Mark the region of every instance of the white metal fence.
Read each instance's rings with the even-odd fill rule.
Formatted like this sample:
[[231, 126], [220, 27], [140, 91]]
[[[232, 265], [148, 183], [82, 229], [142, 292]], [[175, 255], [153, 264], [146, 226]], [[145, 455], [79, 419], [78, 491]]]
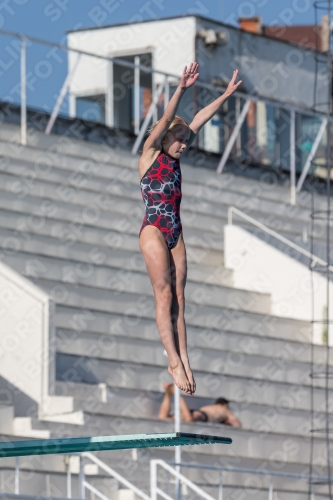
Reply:
[[[196, 498], [202, 498], [206, 500], [224, 500], [226, 496], [226, 488], [233, 490], [238, 489], [243, 491], [248, 490], [253, 495], [257, 491], [267, 495], [267, 500], [274, 500], [275, 491], [288, 490], [289, 498], [292, 500], [293, 494], [300, 495], [299, 487], [295, 487], [294, 491], [286, 486], [277, 485], [277, 479], [290, 480], [290, 484], [296, 481], [301, 481], [303, 494], [310, 493], [310, 500], [316, 500], [316, 487], [327, 484], [328, 478], [324, 476], [290, 473], [278, 471], [224, 466], [213, 466], [201, 464], [193, 464], [178, 462], [168, 462], [158, 459], [150, 460], [150, 494], [145, 493], [95, 455], [89, 452], [79, 454], [67, 455], [67, 490], [65, 498], [74, 500], [72, 493], [72, 486], [73, 472], [71, 466], [71, 457], [75, 457], [79, 462], [79, 470], [74, 472], [78, 480], [77, 488], [78, 494], [76, 500], [85, 500], [87, 490], [102, 500], [111, 500], [88, 481], [85, 474], [85, 466], [88, 461], [96, 465], [98, 469], [116, 480], [118, 484], [134, 493], [136, 498], [147, 500], [157, 500], [161, 498], [172, 500], [190, 497], [190, 491], [194, 494]], [[14, 482], [16, 489], [12, 492], [0, 492], [0, 497], [29, 498], [29, 496], [20, 491], [20, 464], [18, 456], [16, 462]], [[200, 487], [184, 475], [184, 469], [200, 471], [201, 473], [210, 472], [216, 475], [209, 481], [202, 478]], [[239, 475], [240, 480], [228, 480], [228, 474]], [[249, 476], [264, 477], [265, 480], [248, 480]], [[216, 490], [215, 496], [204, 490]], [[53, 496], [47, 497], [43, 496], [44, 499], [53, 500]], [[185, 486], [187, 495], [181, 493]], [[34, 495], [30, 498], [39, 498]], [[147, 488], [149, 482], [147, 476]]]
[[[322, 476], [311, 476], [307, 474], [301, 474], [246, 468], [241, 468], [225, 466], [209, 466], [201, 464], [173, 463], [160, 460], [151, 460], [151, 500], [158, 500], [159, 496], [168, 500], [174, 499], [160, 487], [158, 479], [157, 469], [158, 465], [170, 474], [168, 480], [164, 482], [164, 486], [170, 491], [170, 480], [172, 476], [178, 477], [181, 482], [191, 488], [199, 498], [204, 498], [207, 500], [223, 500], [225, 496], [226, 483], [233, 490], [238, 489], [233, 482], [225, 482], [225, 476], [229, 473], [249, 476], [262, 476], [267, 478], [266, 487], [260, 480], [253, 483], [239, 482], [238, 490], [247, 490], [251, 498], [256, 498], [256, 491], [267, 492], [267, 500], [273, 500], [275, 492], [283, 488], [277, 488], [274, 484], [274, 479], [282, 478], [294, 481], [299, 480], [304, 483], [303, 491], [304, 498], [308, 498], [308, 492], [310, 495], [310, 500], [316, 500], [316, 485], [322, 485], [328, 482], [329, 478]], [[208, 482], [200, 488], [182, 474], [176, 471], [175, 467], [186, 469], [194, 469], [200, 471], [211, 471], [216, 473], [218, 477], [218, 481], [214, 485]], [[217, 497], [213, 497], [204, 491], [202, 487], [211, 488], [214, 486], [218, 490]], [[295, 488], [295, 491], [288, 491], [289, 498], [292, 500], [294, 494], [299, 498], [299, 490]], [[238, 496], [232, 493], [232, 498], [243, 498], [243, 495]]]

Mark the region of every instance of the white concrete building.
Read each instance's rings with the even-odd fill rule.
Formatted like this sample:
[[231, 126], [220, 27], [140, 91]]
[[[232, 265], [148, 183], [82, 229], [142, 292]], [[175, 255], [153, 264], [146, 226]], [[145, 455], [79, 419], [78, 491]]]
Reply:
[[[310, 109], [326, 100], [328, 79], [324, 72], [326, 55], [322, 51], [318, 60], [319, 76], [314, 97], [316, 58], [317, 52], [306, 47], [247, 32], [198, 15], [187, 15], [183, 17], [175, 17], [73, 31], [68, 34], [69, 47], [107, 57], [116, 57], [172, 75], [179, 76], [185, 65], [195, 60], [201, 65], [199, 81], [224, 86], [229, 80], [234, 69], [238, 67], [242, 81], [241, 91], [245, 94], [251, 94], [282, 103]], [[101, 59], [84, 55], [77, 62], [78, 54], [69, 51], [69, 72], [77, 65], [70, 87], [70, 114], [84, 119], [100, 121], [111, 127], [137, 133], [151, 101], [152, 92], [165, 79], [161, 73], [147, 73]], [[262, 163], [288, 165], [289, 133], [285, 130], [289, 117], [265, 101], [257, 103], [249, 113], [246, 126], [242, 130], [243, 147], [238, 140], [238, 147], [252, 159]], [[202, 149], [218, 153], [222, 152], [235, 119], [240, 114], [241, 98], [232, 98], [206, 126], [201, 136], [199, 145]], [[188, 92], [181, 104], [179, 112], [188, 122], [192, 119], [194, 112], [214, 98], [217, 94], [197, 86]], [[302, 117], [298, 124], [298, 135], [305, 135], [313, 129], [315, 133], [320, 124], [316, 120]], [[163, 93], [160, 102], [160, 109], [156, 111], [154, 119], [159, 118], [163, 105]], [[169, 83], [171, 93], [178, 80], [171, 77]], [[304, 162], [301, 144], [299, 154], [299, 169]], [[254, 139], [256, 153], [250, 150], [251, 135]], [[140, 103], [136, 103], [135, 94], [140, 96]]]

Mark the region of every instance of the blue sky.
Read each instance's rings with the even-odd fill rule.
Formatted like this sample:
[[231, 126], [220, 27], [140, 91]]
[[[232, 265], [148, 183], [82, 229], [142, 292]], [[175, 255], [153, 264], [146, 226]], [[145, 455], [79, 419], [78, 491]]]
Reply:
[[[196, 13], [237, 26], [237, 20], [239, 16], [261, 15], [265, 25], [274, 24], [284, 25], [297, 24], [313, 24], [315, 19], [312, 0], [280, 0], [276, 2], [271, 0], [139, 0], [4, 0], [0, 4], [0, 29], [17, 32], [60, 43], [66, 44], [66, 30], [85, 27], [125, 22], [129, 22], [134, 19], [150, 19], [192, 13]], [[28, 80], [28, 105], [48, 110], [53, 107], [56, 97], [66, 76], [67, 64], [66, 54], [50, 54], [50, 47], [44, 48], [34, 44], [28, 46], [27, 69], [31, 74]], [[15, 102], [19, 102], [16, 85], [19, 81], [19, 50], [12, 38], [0, 35], [0, 99], [12, 97]], [[41, 63], [46, 59], [53, 64]]]

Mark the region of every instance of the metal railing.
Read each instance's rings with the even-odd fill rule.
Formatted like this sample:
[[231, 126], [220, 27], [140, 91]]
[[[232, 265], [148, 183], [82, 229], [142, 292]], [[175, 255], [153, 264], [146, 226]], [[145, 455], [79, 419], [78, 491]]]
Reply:
[[[107, 56], [73, 48], [63, 45], [5, 30], [0, 30], [0, 34], [21, 40], [20, 70], [21, 144], [26, 146], [27, 140], [27, 71], [26, 67], [27, 53], [27, 42], [36, 43], [77, 54], [77, 59], [71, 70], [67, 75], [60, 91], [56, 102], [45, 129], [45, 134], [50, 134], [79, 63], [81, 56], [88, 56], [133, 69], [134, 73], [134, 107], [135, 112], [134, 127], [134, 133], [138, 136], [132, 149], [133, 155], [137, 152], [151, 119], [153, 118], [160, 98], [164, 90], [164, 110], [169, 99], [169, 90], [170, 80], [179, 81], [179, 75], [168, 73], [138, 64], [138, 57], [133, 63], [117, 57]], [[236, 122], [228, 139], [217, 168], [217, 173], [222, 173], [248, 112], [251, 102], [262, 102], [273, 107], [287, 110], [290, 114], [290, 199], [292, 204], [296, 204], [296, 193], [300, 191], [325, 130], [328, 120], [333, 121], [332, 117], [320, 112], [297, 106], [261, 96], [236, 92], [233, 96], [245, 102], [242, 110], [237, 117]], [[320, 118], [322, 122], [303, 169], [302, 174], [296, 186], [296, 177], [295, 150], [297, 141], [295, 135], [295, 112], [306, 116]], [[140, 94], [139, 89], [139, 83], [138, 71], [162, 76], [162, 83], [155, 86], [150, 107], [141, 127], [138, 115]], [[196, 87], [218, 93], [223, 93], [226, 88], [197, 80]], [[109, 103], [112, 109], [113, 103]]]
[[[5, 492], [7, 493], [0, 493], [0, 498], [9, 499], [7, 498], [12, 498], [16, 500], [21, 500], [19, 499], [26, 500], [66, 500], [69, 498], [67, 497], [56, 497], [52, 495], [39, 495], [19, 494], [11, 493]], [[83, 500], [78, 498], [74, 498], [70, 500]], [[106, 499], [109, 500], [111, 499]]]
[[[225, 484], [223, 478], [223, 473], [229, 472], [230, 473], [248, 474], [265, 476], [269, 479], [268, 490], [268, 500], [274, 500], [274, 477], [287, 478], [296, 480], [297, 479], [303, 480], [307, 482], [307, 485], [310, 485], [311, 495], [311, 500], [315, 500], [315, 484], [324, 484], [330, 479], [325, 476], [311, 476], [307, 474], [301, 474], [281, 472], [247, 468], [243, 468], [223, 466], [212, 466], [197, 464], [193, 464], [169, 462], [164, 462], [160, 460], [152, 461], [152, 462], [156, 462], [175, 476], [175, 470], [173, 467], [198, 469], [203, 470], [211, 470], [219, 473], [218, 494], [218, 500], [223, 500]], [[202, 496], [204, 498], [216, 500], [205, 492], [202, 492], [207, 496]], [[168, 500], [172, 500], [171, 497], [164, 496], [164, 491], [162, 496]], [[152, 496], [152, 500], [157, 500], [157, 496], [155, 497]], [[181, 474], [180, 473], [180, 479], [186, 477]], [[187, 482], [193, 483], [189, 479], [185, 478]], [[161, 492], [160, 488], [157, 488], [157, 493]], [[299, 494], [299, 492], [295, 490], [295, 494]], [[292, 491], [288, 493], [292, 496]], [[199, 490], [203, 491], [200, 487]]]
[[117, 472], [93, 454], [89, 452], [85, 452], [81, 454], [80, 461], [80, 486], [81, 498], [85, 499], [85, 494], [84, 492], [85, 488], [91, 491], [98, 496], [103, 500], [109, 500], [109, 499], [86, 481], [84, 475], [84, 459], [86, 458], [95, 464], [101, 469], [108, 473], [112, 477], [128, 489], [134, 492], [136, 496], [145, 500], [151, 500], [149, 495], [148, 495], [138, 488], [133, 484], [122, 476]]
[[[149, 496], [93, 454], [89, 452], [84, 452], [80, 454], [66, 454], [67, 471], [66, 476], [66, 497], [55, 497], [52, 495], [41, 496], [40, 499], [55, 500], [63, 500], [67, 499], [78, 500], [84, 500], [86, 497], [86, 490], [90, 491], [96, 496], [102, 500], [110, 500], [108, 497], [87, 481], [85, 471], [86, 459], [90, 461], [117, 481], [117, 482], [133, 492], [136, 496], [145, 500], [151, 500]], [[0, 492], [0, 498], [3, 496], [7, 497], [11, 496], [18, 499], [21, 498], [40, 498], [37, 496], [33, 496], [20, 493], [20, 464], [19, 457], [15, 457], [14, 490], [15, 491], [10, 493], [6, 492]], [[78, 496], [73, 498], [72, 495], [72, 477], [73, 473], [72, 468], [72, 458], [75, 457], [78, 461], [78, 474], [77, 478], [78, 482]]]
[[[235, 207], [231, 206], [228, 209], [228, 224], [231, 225], [233, 224], [233, 212], [245, 220], [283, 243], [293, 249], [305, 256], [312, 259], [312, 264], [314, 265], [317, 263], [323, 266], [327, 266], [327, 262], [288, 239], [268, 227]], [[333, 272], [333, 266], [330, 264], [329, 269]]]
[[[151, 500], [158, 500], [158, 496], [160, 496], [166, 500], [174, 500], [171, 496], [159, 488], [158, 483], [158, 478], [157, 467], [159, 466], [166, 470], [169, 474], [173, 476], [183, 484], [184, 484], [189, 488], [196, 493], [197, 496], [205, 499], [206, 500], [215, 500], [212, 496], [208, 494], [203, 490], [183, 475], [177, 470], [163, 460], [151, 460], [150, 465], [150, 484]], [[183, 464], [179, 463], [174, 465], [178, 468]], [[181, 494], [181, 490], [179, 487], [178, 493], [179, 498]]]
[[[65, 497], [61, 497], [52, 495], [31, 495], [20, 492], [20, 457], [15, 457], [14, 487], [14, 492], [0, 492], [0, 498], [3, 497], [7, 498], [11, 497], [19, 499], [22, 498], [26, 498], [46, 500], [63, 500], [67, 499], [78, 500], [82, 500], [83, 497], [72, 498], [71, 470], [70, 460], [71, 456], [75, 456], [80, 457], [77, 455], [72, 454], [70, 455], [63, 455], [68, 457], [67, 478], [66, 487], [67, 489]], [[79, 484], [78, 491], [80, 491], [80, 475], [79, 478]]]
[[[84, 470], [87, 459], [97, 466], [120, 484], [132, 491], [139, 498], [146, 500], [158, 500], [159, 496], [167, 500], [173, 500], [181, 497], [182, 488], [177, 487], [177, 483], [184, 485], [195, 493], [197, 498], [202, 498], [206, 500], [216, 500], [216, 499], [201, 488], [179, 471], [182, 469], [193, 469], [214, 471], [218, 473], [218, 482], [216, 485], [218, 489], [217, 500], [222, 500], [223, 500], [225, 484], [223, 473], [229, 473], [246, 474], [266, 476], [268, 479], [268, 500], [273, 500], [274, 496], [274, 478], [280, 478], [299, 479], [305, 481], [310, 485], [311, 495], [311, 500], [315, 500], [315, 486], [325, 484], [329, 479], [325, 476], [311, 476], [307, 474], [301, 474], [291, 473], [225, 466], [212, 466], [200, 464], [191, 464], [180, 462], [168, 462], [158, 459], [154, 459], [150, 461], [150, 495], [145, 493], [93, 454], [89, 452], [84, 452], [81, 454], [64, 455], [69, 458], [67, 470], [67, 496], [62, 498], [51, 496], [53, 495], [40, 497], [41, 498], [52, 500], [62, 500], [66, 499], [79, 500], [83, 500], [86, 498], [85, 491], [89, 491], [102, 500], [109, 500], [109, 498], [86, 480], [86, 476]], [[19, 457], [16, 458], [15, 477], [14, 481], [15, 487], [15, 491], [11, 493], [0, 492], [0, 498], [3, 496], [17, 498], [39, 498], [39, 497], [20, 493], [19, 486], [19, 476], [20, 472], [19, 461]], [[72, 484], [71, 457], [76, 457], [79, 461], [78, 486], [78, 494], [77, 498], [72, 498]], [[162, 476], [158, 474], [158, 467], [160, 467], [168, 473], [168, 492], [163, 491], [159, 485], [159, 480]], [[170, 494], [171, 486], [176, 486], [174, 498]], [[172, 476], [175, 481], [170, 485]], [[212, 487], [212, 484], [207, 484], [208, 487]], [[234, 488], [232, 483], [229, 485]], [[262, 486], [261, 490], [266, 489]]]

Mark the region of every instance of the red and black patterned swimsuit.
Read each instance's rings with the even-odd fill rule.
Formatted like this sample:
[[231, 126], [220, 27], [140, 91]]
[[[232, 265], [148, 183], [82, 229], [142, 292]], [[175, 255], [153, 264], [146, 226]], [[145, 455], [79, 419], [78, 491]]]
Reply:
[[145, 216], [140, 230], [140, 234], [146, 225], [152, 225], [156, 227], [161, 231], [164, 238], [169, 249], [171, 249], [176, 245], [178, 238], [182, 231], [182, 226], [180, 218], [180, 207], [182, 195], [181, 190], [181, 183], [182, 179], [179, 161], [161, 152], [157, 158], [142, 177], [140, 184], [142, 195], [146, 208]]

